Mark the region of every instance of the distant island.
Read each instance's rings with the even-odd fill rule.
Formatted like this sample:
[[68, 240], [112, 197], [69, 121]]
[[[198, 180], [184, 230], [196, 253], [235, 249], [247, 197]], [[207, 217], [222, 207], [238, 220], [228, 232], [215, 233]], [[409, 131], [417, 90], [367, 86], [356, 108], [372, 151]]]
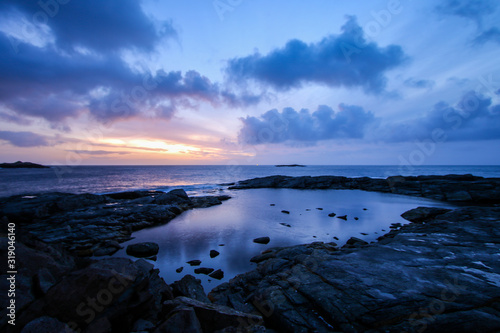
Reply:
[[275, 167], [306, 167], [305, 165], [295, 164], [292, 164], [288, 165], [275, 165]]
[[30, 162], [26, 162], [19, 161], [12, 163], [2, 163], [0, 164], [0, 168], [49, 168], [49, 167], [42, 165]]

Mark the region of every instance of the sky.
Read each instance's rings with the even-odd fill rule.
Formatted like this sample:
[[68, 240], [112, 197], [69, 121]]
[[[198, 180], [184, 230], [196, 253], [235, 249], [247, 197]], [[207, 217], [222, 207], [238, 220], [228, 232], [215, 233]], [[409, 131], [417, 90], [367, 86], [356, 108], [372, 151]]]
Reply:
[[168, 0], [3, 0], [0, 6], [0, 162], [31, 161], [51, 165], [133, 165], [244, 164], [395, 165], [500, 165], [500, 3], [495, 0], [431, 0], [337, 1], [191, 0], [180, 1]]

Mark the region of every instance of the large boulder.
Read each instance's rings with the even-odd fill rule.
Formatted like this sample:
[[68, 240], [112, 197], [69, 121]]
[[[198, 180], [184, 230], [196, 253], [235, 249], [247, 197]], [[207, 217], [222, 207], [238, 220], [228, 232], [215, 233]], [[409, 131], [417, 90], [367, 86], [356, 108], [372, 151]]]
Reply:
[[145, 242], [141, 243], [131, 244], [127, 246], [126, 253], [129, 255], [141, 258], [151, 257], [159, 253], [159, 246], [157, 243], [151, 242]]

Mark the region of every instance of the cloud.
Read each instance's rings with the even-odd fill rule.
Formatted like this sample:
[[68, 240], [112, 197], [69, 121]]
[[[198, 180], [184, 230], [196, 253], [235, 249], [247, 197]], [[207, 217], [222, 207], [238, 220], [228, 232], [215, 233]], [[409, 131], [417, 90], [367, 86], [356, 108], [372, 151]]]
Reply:
[[308, 109], [304, 109], [297, 111], [292, 108], [284, 108], [281, 113], [275, 109], [268, 111], [259, 117], [251, 117], [241, 118], [243, 125], [239, 133], [238, 138], [240, 143], [253, 145], [271, 143], [281, 143], [289, 141], [302, 142], [313, 144], [318, 141], [333, 139], [359, 139], [364, 137], [366, 129], [370, 126], [376, 123], [376, 119], [372, 113], [365, 111], [362, 107], [340, 104], [338, 113], [328, 106], [321, 105], [312, 114]]
[[13, 123], [20, 125], [30, 125], [32, 122], [24, 117], [14, 114], [9, 114], [4, 112], [0, 112], [0, 119], [6, 122]]
[[483, 17], [488, 15], [492, 13], [497, 6], [496, 0], [446, 0], [436, 7], [437, 12], [444, 15], [453, 15], [472, 20], [478, 24], [478, 26], [481, 26]]
[[418, 88], [423, 89], [425, 88], [430, 89], [434, 86], [435, 82], [433, 80], [417, 79], [413, 78], [409, 78], [403, 82], [404, 85], [411, 88]]
[[500, 44], [500, 29], [496, 27], [492, 27], [478, 35], [474, 40], [474, 44], [484, 44], [491, 41]]
[[468, 141], [498, 139], [500, 138], [500, 113], [498, 112], [500, 105], [491, 106], [492, 102], [490, 98], [477, 94], [473, 90], [463, 95], [456, 105], [450, 105], [444, 102], [440, 102], [435, 104], [432, 110], [414, 119], [402, 122], [390, 123], [386, 123], [378, 128], [372, 135], [375, 140], [387, 142], [404, 142], [429, 139], [436, 130], [443, 133], [448, 141]]
[[45, 22], [54, 36], [58, 47], [67, 51], [73, 51], [77, 48], [85, 48], [101, 53], [132, 48], [149, 52], [166, 36], [175, 36], [176, 32], [171, 22], [155, 22], [144, 13], [140, 5], [140, 1], [132, 0], [108, 0], [104, 3], [99, 0], [73, 1], [57, 1], [3, 0], [0, 6], [0, 10], [12, 12], [14, 9], [24, 14], [28, 21], [40, 25]]
[[31, 132], [24, 131], [22, 132], [0, 131], [0, 140], [6, 141], [14, 146], [19, 147], [34, 147], [49, 146], [50, 144], [46, 136], [41, 135]]
[[363, 35], [363, 31], [356, 21], [356, 17], [349, 17], [347, 22], [342, 26], [340, 35], [330, 35], [318, 42], [308, 44], [297, 39], [291, 40], [283, 47], [272, 51], [265, 56], [258, 53], [241, 58], [235, 58], [230, 60], [226, 69], [227, 77], [236, 82], [242, 82], [246, 80], [253, 80], [280, 90], [287, 90], [299, 87], [307, 83], [321, 84], [331, 87], [360, 87], [370, 93], [379, 93], [383, 91], [386, 85], [385, 72], [403, 64], [406, 57], [401, 47], [396, 45], [390, 45], [386, 47], [380, 47], [375, 43], [366, 41]]
[[396, 122], [375, 117], [373, 113], [365, 110], [359, 106], [338, 105], [340, 111], [334, 112], [329, 106], [319, 106], [317, 110], [311, 113], [307, 108], [297, 111], [291, 108], [285, 108], [280, 112], [274, 109], [267, 112], [258, 117], [252, 117], [240, 118], [243, 125], [238, 135], [239, 143], [253, 145], [272, 143], [286, 143], [290, 145], [295, 143], [314, 144], [320, 141], [342, 139], [356, 139], [368, 142], [382, 142], [386, 143], [411, 142], [431, 139], [438, 132], [440, 137], [450, 141], [470, 141], [500, 139], [500, 105], [492, 105], [491, 99], [471, 91], [463, 95], [457, 104], [453, 105], [443, 102], [436, 103], [430, 111], [412, 119]]
[[116, 151], [95, 150], [66, 150], [69, 152], [73, 152], [78, 154], [93, 155], [107, 155], [116, 154], [121, 155], [130, 154], [130, 152]]

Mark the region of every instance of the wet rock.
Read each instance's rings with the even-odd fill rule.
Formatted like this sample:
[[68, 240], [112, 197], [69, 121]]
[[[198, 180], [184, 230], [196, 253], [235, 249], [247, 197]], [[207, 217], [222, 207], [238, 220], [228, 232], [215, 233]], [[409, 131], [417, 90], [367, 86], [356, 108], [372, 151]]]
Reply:
[[354, 220], [359, 220], [359, 218], [358, 217], [354, 217]]
[[145, 242], [141, 243], [131, 244], [127, 246], [126, 253], [129, 255], [141, 258], [154, 256], [155, 255], [159, 252], [159, 246], [157, 243], [151, 242]]
[[253, 241], [253, 242], [261, 244], [268, 244], [270, 242], [270, 238], [266, 236], [267, 237], [263, 237], [255, 238]]
[[177, 274], [178, 273], [181, 273], [183, 271], [183, 267], [182, 266], [176, 269]]
[[[257, 268], [215, 288], [207, 295], [214, 303], [224, 305], [231, 304], [234, 308], [250, 312], [262, 313], [268, 327], [279, 331], [302, 332], [413, 332], [425, 326], [425, 331], [434, 332], [448, 331], [467, 332], [495, 332], [500, 330], [499, 302], [500, 290], [493, 279], [500, 270], [498, 255], [500, 207], [464, 207], [438, 215], [422, 224], [410, 223], [381, 237], [378, 243], [368, 244], [363, 240], [351, 238], [343, 251], [334, 251], [325, 244], [317, 243], [292, 247], [271, 249], [267, 254], [256, 257]], [[431, 317], [423, 317], [422, 313], [433, 313]]]
[[291, 227], [291, 225], [283, 222], [282, 222], [279, 224], [287, 227]]
[[200, 265], [202, 261], [200, 260], [191, 260], [185, 263], [189, 264], [191, 266], [198, 266]]
[[208, 275], [215, 270], [212, 268], [201, 267], [199, 268], [198, 268], [194, 270], [195, 274], [203, 274]]
[[323, 210], [323, 208], [315, 208], [318, 210]]
[[285, 214], [290, 214], [290, 212], [286, 210], [282, 210], [281, 212]]
[[215, 250], [211, 250], [210, 253], [210, 257], [213, 258], [217, 257], [220, 253], [219, 252]]
[[270, 206], [275, 206], [275, 204], [270, 204]]
[[337, 218], [345, 220], [347, 220], [347, 215], [343, 215], [341, 216], [337, 216]]
[[222, 270], [220, 269], [217, 270], [209, 274], [210, 277], [215, 279], [220, 280], [223, 278], [224, 278], [224, 274]]
[[327, 215], [330, 217], [334, 217], [337, 215], [335, 213], [331, 213]]

